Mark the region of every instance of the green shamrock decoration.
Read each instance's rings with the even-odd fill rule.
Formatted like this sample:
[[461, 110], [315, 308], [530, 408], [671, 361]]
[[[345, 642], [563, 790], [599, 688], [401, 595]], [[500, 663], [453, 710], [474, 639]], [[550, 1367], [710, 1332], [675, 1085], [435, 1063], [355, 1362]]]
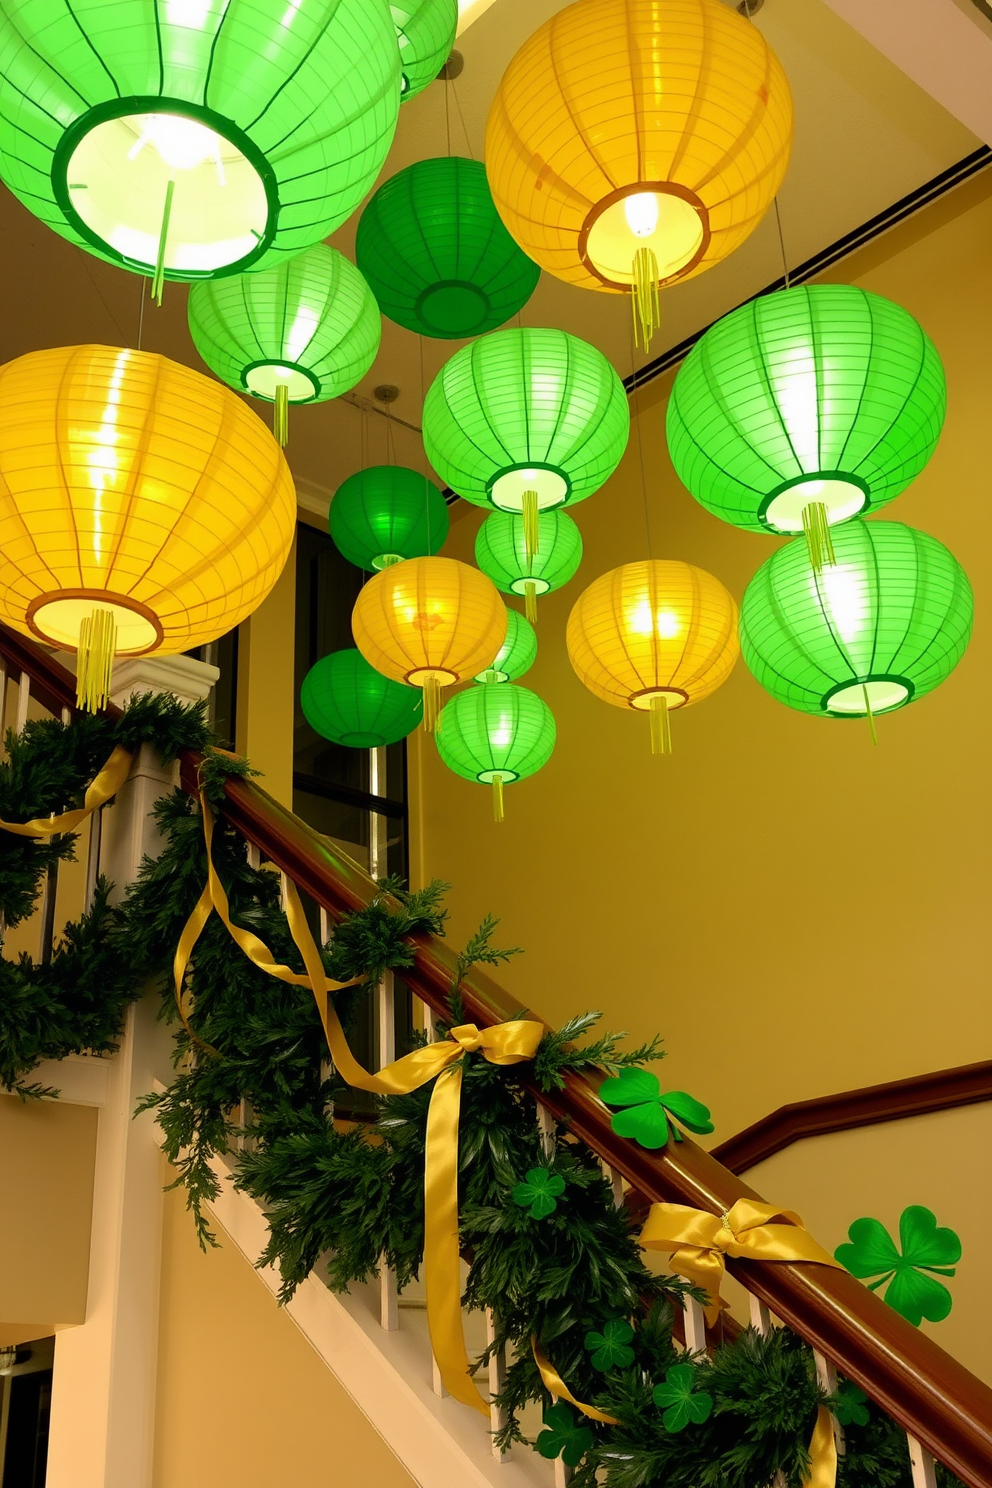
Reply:
[[955, 1276], [954, 1264], [960, 1260], [962, 1249], [959, 1237], [950, 1228], [938, 1228], [934, 1213], [923, 1206], [909, 1206], [900, 1217], [901, 1254], [881, 1222], [873, 1218], [858, 1218], [849, 1228], [850, 1243], [841, 1244], [834, 1252], [835, 1258], [853, 1275], [860, 1278], [877, 1277], [869, 1285], [873, 1291], [888, 1283], [884, 1298], [887, 1304], [917, 1327], [924, 1318], [933, 1323], [948, 1317], [952, 1304], [951, 1294], [943, 1284], [922, 1273], [930, 1272], [943, 1276]]
[[679, 1091], [661, 1092], [658, 1077], [651, 1072], [637, 1067], [624, 1067], [616, 1077], [605, 1079], [599, 1090], [600, 1099], [609, 1106], [625, 1108], [613, 1115], [611, 1125], [614, 1133], [637, 1141], [642, 1147], [653, 1150], [666, 1146], [669, 1136], [669, 1117], [674, 1118], [671, 1130], [676, 1142], [683, 1139], [674, 1123], [676, 1119], [692, 1133], [708, 1133], [714, 1130], [708, 1109], [686, 1093]]
[[586, 1349], [592, 1352], [591, 1364], [599, 1371], [605, 1372], [613, 1368], [626, 1368], [634, 1362], [634, 1351], [628, 1346], [634, 1335], [633, 1327], [624, 1319], [618, 1318], [606, 1322], [601, 1333], [594, 1331], [587, 1333], [584, 1341]]
[[594, 1446], [593, 1433], [588, 1428], [577, 1423], [577, 1419], [570, 1408], [564, 1403], [557, 1403], [548, 1408], [542, 1417], [546, 1428], [537, 1436], [535, 1444], [538, 1453], [547, 1459], [561, 1458], [568, 1467], [576, 1467], [584, 1454]]
[[675, 1433], [691, 1423], [700, 1424], [707, 1420], [713, 1408], [713, 1398], [708, 1392], [695, 1390], [696, 1370], [690, 1365], [675, 1365], [667, 1370], [664, 1383], [655, 1386], [652, 1393], [653, 1402], [663, 1410], [663, 1423], [667, 1431]]
[[564, 1192], [566, 1186], [564, 1178], [546, 1168], [535, 1168], [528, 1170], [525, 1180], [514, 1187], [511, 1192], [512, 1200], [521, 1207], [528, 1209], [532, 1219], [539, 1220], [552, 1214], [557, 1208], [556, 1198]]
[[843, 1426], [857, 1425], [862, 1426], [869, 1424], [870, 1415], [867, 1405], [867, 1397], [861, 1389], [849, 1382], [844, 1381], [838, 1388], [831, 1404], [831, 1409], [838, 1422]]

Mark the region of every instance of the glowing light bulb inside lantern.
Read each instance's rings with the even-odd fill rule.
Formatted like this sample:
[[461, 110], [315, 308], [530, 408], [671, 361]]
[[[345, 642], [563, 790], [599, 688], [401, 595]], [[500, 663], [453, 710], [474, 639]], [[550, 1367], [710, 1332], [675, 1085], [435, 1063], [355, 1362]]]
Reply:
[[176, 170], [192, 171], [210, 160], [216, 163], [221, 184], [225, 183], [220, 155], [221, 139], [215, 132], [197, 121], [170, 114], [147, 114], [143, 120], [143, 131], [128, 154], [129, 161], [134, 159], [148, 143], [153, 146], [165, 164]]
[[659, 215], [658, 199], [654, 193], [645, 193], [636, 193], [624, 199], [624, 213], [627, 224], [633, 234], [639, 238], [650, 238], [658, 227]]
[[659, 270], [657, 257], [647, 241], [653, 238], [659, 226], [659, 205], [657, 196], [651, 192], [642, 192], [626, 197], [623, 204], [625, 221], [635, 240], [641, 240], [642, 245], [636, 248], [632, 260], [632, 308], [635, 344], [648, 351], [652, 337], [659, 324], [660, 310], [658, 291]]

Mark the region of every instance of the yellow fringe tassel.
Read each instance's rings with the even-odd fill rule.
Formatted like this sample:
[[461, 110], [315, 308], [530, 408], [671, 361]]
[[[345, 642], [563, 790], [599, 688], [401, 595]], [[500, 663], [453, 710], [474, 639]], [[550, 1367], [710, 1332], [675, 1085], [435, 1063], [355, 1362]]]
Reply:
[[868, 690], [867, 684], [863, 683], [863, 691], [867, 716], [873, 745], [877, 746], [878, 742], [876, 728]]
[[536, 585], [533, 581], [527, 580], [524, 585], [525, 609], [525, 617], [533, 624], [537, 624], [537, 600]]
[[155, 303], [161, 308], [164, 288], [164, 267], [175, 182], [171, 179], [167, 184], [155, 269], [152, 279], [151, 296]]
[[503, 778], [499, 773], [492, 776], [494, 821], [498, 823], [504, 822]]
[[539, 516], [538, 495], [536, 491], [528, 490], [523, 493], [522, 500], [522, 516], [525, 556], [528, 566], [532, 563], [539, 550]]
[[651, 248], [643, 247], [636, 250], [633, 261], [632, 312], [635, 345], [648, 352], [654, 334], [660, 326], [660, 305], [658, 284], [659, 272], [656, 256]]
[[812, 502], [805, 505], [802, 512], [803, 528], [806, 538], [812, 570], [818, 574], [826, 566], [834, 566], [836, 562], [831, 535], [827, 509], [824, 503]]
[[288, 392], [288, 385], [284, 383], [276, 383], [273, 422], [273, 433], [280, 446], [285, 447], [288, 442], [288, 409], [289, 405]]
[[422, 685], [423, 705], [423, 729], [432, 734], [436, 732], [440, 705], [440, 682], [436, 675], [432, 673], [426, 677]]
[[672, 748], [668, 702], [667, 697], [662, 694], [655, 694], [649, 699], [650, 711], [651, 750], [653, 754], [672, 754]]
[[94, 713], [106, 706], [110, 696], [113, 659], [116, 646], [116, 628], [113, 612], [103, 609], [94, 609], [91, 615], [81, 620], [77, 649], [77, 704], [85, 710]]

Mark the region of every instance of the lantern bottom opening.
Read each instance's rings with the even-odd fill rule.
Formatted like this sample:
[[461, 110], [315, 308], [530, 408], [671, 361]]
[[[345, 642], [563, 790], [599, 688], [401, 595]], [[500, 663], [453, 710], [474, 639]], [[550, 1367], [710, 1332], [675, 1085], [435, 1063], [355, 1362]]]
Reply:
[[772, 531], [787, 534], [800, 534], [804, 530], [803, 509], [811, 503], [820, 503], [826, 508], [828, 525], [834, 525], [847, 520], [865, 510], [870, 503], [866, 486], [853, 477], [840, 476], [836, 474], [819, 474], [814, 476], [806, 475], [773, 494], [759, 514], [764, 525]]
[[475, 675], [474, 682], [479, 684], [494, 685], [508, 682], [510, 680], [507, 672], [494, 667], [490, 667]]
[[835, 716], [862, 717], [867, 716], [866, 695], [873, 715], [895, 710], [911, 700], [913, 692], [913, 684], [899, 677], [879, 676], [851, 683], [842, 683], [824, 695], [821, 704], [825, 711]]
[[454, 339], [474, 335], [487, 324], [491, 312], [490, 301], [483, 291], [469, 281], [451, 280], [430, 284], [416, 300], [415, 313], [427, 333], [438, 338]]
[[307, 402], [315, 398], [320, 393], [320, 384], [309, 371], [292, 363], [280, 363], [268, 361], [260, 361], [245, 368], [242, 377], [245, 388], [256, 397], [275, 402], [277, 385], [284, 384], [288, 390], [288, 402], [293, 403]]
[[30, 605], [25, 618], [29, 629], [43, 641], [66, 650], [76, 650], [78, 643], [81, 623], [97, 609], [112, 613], [116, 630], [116, 655], [140, 655], [155, 649], [162, 640], [162, 627], [156, 616], [145, 607], [98, 589], [70, 591], [58, 591], [54, 594], [41, 596]]
[[551, 466], [518, 465], [504, 470], [492, 482], [488, 490], [492, 504], [500, 510], [519, 513], [523, 510], [525, 492], [532, 491], [536, 493], [538, 510], [549, 510], [565, 503], [570, 491], [570, 483], [560, 471]]
[[658, 265], [658, 284], [676, 280], [694, 267], [705, 251], [710, 237], [706, 207], [692, 192], [667, 182], [642, 182], [615, 191], [597, 203], [587, 217], [580, 234], [579, 253], [586, 266], [610, 288], [628, 288], [636, 284], [635, 256], [639, 249], [650, 249]]
[[404, 680], [410, 685], [423, 688], [433, 677], [441, 687], [460, 681], [457, 674], [443, 667], [426, 667], [415, 669], [407, 673]]
[[500, 777], [504, 785], [514, 782], [519, 778], [518, 773], [506, 767], [495, 767], [488, 770], [478, 771], [476, 778], [480, 783], [489, 784], [493, 782], [494, 777]]
[[63, 137], [53, 163], [51, 183], [68, 220], [97, 248], [128, 267], [151, 274], [161, 260], [166, 277], [195, 278], [242, 271], [267, 248], [275, 230], [278, 206], [274, 175], [258, 148], [226, 118], [194, 104], [169, 98], [133, 97], [102, 104], [82, 115]]
[[665, 697], [669, 711], [684, 707], [689, 701], [688, 694], [681, 689], [673, 688], [655, 687], [632, 695], [628, 700], [630, 707], [640, 711], [650, 711], [652, 706], [651, 700], [655, 697]]
[[550, 592], [551, 585], [546, 579], [525, 575], [512, 581], [510, 586], [511, 592], [516, 595], [526, 597], [528, 584], [533, 585], [533, 592], [535, 597]]

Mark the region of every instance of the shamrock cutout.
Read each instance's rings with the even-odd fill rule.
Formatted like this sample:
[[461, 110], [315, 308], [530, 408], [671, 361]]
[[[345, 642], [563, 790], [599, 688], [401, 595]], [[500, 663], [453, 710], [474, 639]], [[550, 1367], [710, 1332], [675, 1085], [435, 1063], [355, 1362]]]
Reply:
[[539, 1220], [552, 1214], [557, 1208], [556, 1198], [562, 1194], [566, 1186], [564, 1178], [546, 1168], [535, 1168], [528, 1170], [525, 1180], [514, 1187], [511, 1194], [514, 1202], [521, 1207], [528, 1209], [532, 1219]]
[[867, 1405], [867, 1397], [861, 1389], [849, 1382], [844, 1381], [838, 1388], [831, 1404], [832, 1411], [839, 1423], [843, 1426], [857, 1425], [862, 1426], [869, 1424], [870, 1415]]
[[944, 1320], [951, 1310], [952, 1299], [947, 1287], [922, 1272], [945, 1276], [954, 1276], [954, 1263], [960, 1260], [962, 1251], [960, 1239], [950, 1228], [938, 1228], [934, 1213], [923, 1206], [909, 1206], [900, 1217], [901, 1254], [881, 1222], [872, 1218], [859, 1218], [849, 1228], [850, 1243], [841, 1244], [834, 1253], [836, 1259], [857, 1278], [877, 1277], [869, 1285], [873, 1291], [888, 1283], [884, 1299], [891, 1307], [917, 1327], [923, 1318], [933, 1322]]
[[592, 1352], [591, 1364], [599, 1371], [605, 1372], [613, 1368], [626, 1368], [634, 1362], [634, 1353], [629, 1344], [634, 1335], [633, 1328], [625, 1319], [617, 1318], [606, 1322], [601, 1333], [594, 1331], [587, 1333], [584, 1341], [586, 1349]]
[[594, 1435], [587, 1427], [577, 1424], [577, 1419], [569, 1407], [563, 1403], [557, 1403], [548, 1408], [542, 1417], [546, 1428], [537, 1436], [535, 1444], [538, 1453], [547, 1459], [561, 1458], [568, 1467], [576, 1467], [584, 1454], [594, 1446]]
[[[708, 1108], [682, 1091], [661, 1092], [659, 1079], [650, 1071], [633, 1067], [624, 1067], [618, 1076], [605, 1080], [599, 1090], [600, 1099], [609, 1106], [626, 1108], [613, 1115], [611, 1123], [613, 1131], [622, 1136], [635, 1140], [643, 1147], [654, 1150], [666, 1145], [669, 1135], [669, 1117], [675, 1118], [691, 1131], [697, 1133], [708, 1133], [714, 1130]], [[672, 1131], [676, 1142], [683, 1140], [673, 1122]]]
[[690, 1423], [701, 1424], [707, 1420], [713, 1408], [713, 1397], [707, 1392], [694, 1390], [696, 1371], [691, 1365], [675, 1365], [666, 1371], [665, 1382], [654, 1387], [652, 1397], [655, 1404], [664, 1410], [662, 1419], [665, 1427], [669, 1432], [678, 1432]]

